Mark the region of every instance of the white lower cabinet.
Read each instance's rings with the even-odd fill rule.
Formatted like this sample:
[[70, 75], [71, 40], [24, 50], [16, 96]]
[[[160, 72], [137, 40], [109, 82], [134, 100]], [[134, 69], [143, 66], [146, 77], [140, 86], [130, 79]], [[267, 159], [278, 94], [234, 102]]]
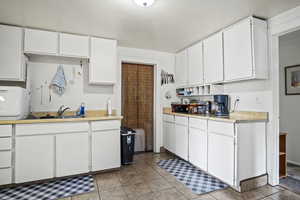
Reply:
[[7, 168], [3, 169], [0, 169], [0, 185], [2, 185], [11, 184], [12, 182], [12, 172], [11, 168]]
[[179, 156], [181, 158], [185, 160], [188, 160], [188, 127], [187, 125], [175, 124], [175, 154]]
[[208, 140], [208, 172], [223, 181], [231, 185], [234, 185], [234, 158], [235, 160], [234, 151], [234, 139], [233, 137], [221, 135], [222, 134], [209, 133]]
[[189, 129], [189, 162], [198, 167], [204, 170], [207, 170], [207, 147], [208, 149], [207, 140], [207, 131], [191, 127]]
[[41, 136], [32, 136], [16, 137], [15, 152], [15, 182], [20, 183], [39, 180], [46, 179], [54, 177], [54, 136], [48, 135], [43, 135]]
[[163, 122], [164, 126], [164, 147], [169, 151], [173, 153], [175, 153], [175, 145], [176, 143], [174, 121], [173, 123], [171, 122]]
[[87, 173], [89, 170], [89, 140], [88, 131], [83, 133], [78, 133], [60, 134], [56, 135], [56, 177], [66, 176], [84, 173]]
[[93, 131], [92, 134], [92, 171], [96, 171], [108, 169], [116, 168], [120, 167], [120, 131], [121, 130], [117, 129], [115, 130], [97, 131]]

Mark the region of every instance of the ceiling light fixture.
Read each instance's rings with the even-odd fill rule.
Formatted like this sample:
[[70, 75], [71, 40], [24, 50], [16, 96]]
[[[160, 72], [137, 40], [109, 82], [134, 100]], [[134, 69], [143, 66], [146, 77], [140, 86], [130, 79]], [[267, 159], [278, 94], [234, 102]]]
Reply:
[[149, 7], [153, 4], [155, 0], [134, 0], [136, 4], [142, 7]]

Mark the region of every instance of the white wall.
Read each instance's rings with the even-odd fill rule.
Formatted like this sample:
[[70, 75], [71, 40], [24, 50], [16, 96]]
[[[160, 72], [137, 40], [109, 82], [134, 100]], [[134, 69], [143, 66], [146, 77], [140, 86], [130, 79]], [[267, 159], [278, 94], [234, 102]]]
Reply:
[[279, 44], [279, 51], [280, 73], [280, 132], [288, 132], [287, 143], [287, 159], [292, 162], [300, 164], [300, 144], [300, 123], [299, 125], [300, 108], [299, 104], [300, 100], [300, 95], [285, 95], [285, 75], [284, 68], [287, 66], [300, 65], [300, 31], [297, 31], [284, 36], [280, 37]]
[[[88, 85], [88, 67], [85, 62], [81, 68], [79, 59], [61, 59], [50, 57], [45, 57], [35, 56], [30, 59], [28, 66], [28, 71], [30, 79], [31, 91], [31, 109], [33, 112], [46, 111], [56, 111], [62, 105], [66, 105], [72, 108], [72, 110], [76, 110], [80, 106], [81, 102], [84, 102], [89, 110], [106, 109], [106, 103], [107, 99], [111, 98], [113, 107], [114, 109], [116, 106], [116, 94], [113, 86], [92, 86]], [[67, 81], [67, 87], [64, 95], [60, 96], [52, 92], [52, 102], [49, 101], [49, 90], [48, 86], [56, 72], [59, 62], [63, 65]], [[75, 69], [75, 77], [73, 74], [73, 69]], [[41, 93], [41, 85], [43, 85], [43, 90]]]

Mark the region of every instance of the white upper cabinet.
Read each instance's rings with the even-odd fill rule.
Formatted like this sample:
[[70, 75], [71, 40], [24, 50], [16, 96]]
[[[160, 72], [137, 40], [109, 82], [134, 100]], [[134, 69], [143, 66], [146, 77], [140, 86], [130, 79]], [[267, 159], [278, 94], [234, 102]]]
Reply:
[[25, 69], [26, 69], [24, 56], [23, 53], [23, 29], [18, 27], [10, 26], [0, 25], [0, 58], [1, 62], [0, 67], [0, 80], [13, 81], [25, 81]]
[[25, 29], [25, 33], [24, 50], [25, 53], [39, 54], [46, 55], [57, 55], [58, 53], [58, 33], [56, 32], [45, 31], [41, 30], [31, 29]]
[[117, 42], [116, 40], [112, 40], [92, 37], [91, 40], [91, 48], [90, 52], [91, 54], [90, 58], [89, 75], [89, 83], [91, 84], [108, 85], [112, 85], [116, 83], [116, 78], [117, 56]]
[[88, 58], [89, 56], [89, 38], [88, 36], [84, 36], [76, 35], [72, 34], [60, 33], [60, 54], [63, 56], [77, 57]]
[[267, 48], [267, 24], [265, 21], [251, 17], [248, 18], [230, 27], [224, 31], [224, 59], [225, 81], [236, 81], [250, 79], [265, 79], [268, 77]]
[[188, 68], [189, 75], [188, 77], [190, 86], [191, 85], [203, 85], [203, 43], [201, 42], [198, 43], [188, 49], [188, 62], [189, 70]]
[[186, 86], [188, 83], [188, 51], [186, 50], [184, 50], [176, 54], [175, 72], [175, 78], [176, 86], [178, 87], [182, 86]]
[[207, 84], [218, 83], [223, 82], [224, 78], [223, 61], [223, 37], [222, 32], [220, 32], [208, 38], [203, 42], [204, 48], [204, 80], [205, 84]]

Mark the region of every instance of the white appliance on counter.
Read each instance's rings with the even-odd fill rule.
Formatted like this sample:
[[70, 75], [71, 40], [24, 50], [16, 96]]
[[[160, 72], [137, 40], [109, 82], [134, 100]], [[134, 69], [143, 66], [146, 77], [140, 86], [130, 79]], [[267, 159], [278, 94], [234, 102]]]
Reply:
[[24, 119], [28, 116], [29, 112], [29, 104], [30, 100], [29, 93], [25, 88], [14, 86], [0, 86], [0, 120], [15, 120]]

